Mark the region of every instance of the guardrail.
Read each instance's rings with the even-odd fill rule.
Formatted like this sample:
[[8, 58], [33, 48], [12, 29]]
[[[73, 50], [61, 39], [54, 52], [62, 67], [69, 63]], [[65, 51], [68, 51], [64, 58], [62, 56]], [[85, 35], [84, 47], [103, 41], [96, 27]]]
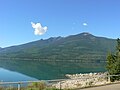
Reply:
[[[5, 85], [16, 84], [17, 86], [17, 90], [21, 90], [21, 86], [22, 84], [33, 83], [38, 83], [43, 81], [46, 82], [59, 82], [59, 86], [60, 88], [59, 89], [61, 90], [61, 81], [70, 80], [74, 80], [85, 79], [89, 79], [89, 77], [87, 78], [82, 78], [68, 79], [63, 79], [49, 80], [45, 80], [31, 81], [25, 81], [11, 82], [0, 82], [0, 85]], [[103, 75], [105, 76], [102, 75], [98, 77], [105, 77], [103, 78], [107, 77], [109, 82], [110, 78], [111, 77], [116, 76], [120, 76], [120, 75]], [[94, 78], [94, 77], [93, 76], [93, 78]]]
[[[21, 89], [21, 85], [24, 84], [31, 83], [35, 83], [44, 82], [42, 81], [47, 82], [58, 82], [66, 80], [70, 80], [68, 79], [58, 79], [54, 80], [44, 80], [32, 81], [23, 81], [11, 82], [2, 82], [4, 81], [0, 82], [0, 85], [4, 85], [17, 84], [17, 90], [20, 90]], [[61, 86], [61, 85], [60, 84], [60, 86]], [[60, 89], [61, 89], [61, 88], [60, 87]]]

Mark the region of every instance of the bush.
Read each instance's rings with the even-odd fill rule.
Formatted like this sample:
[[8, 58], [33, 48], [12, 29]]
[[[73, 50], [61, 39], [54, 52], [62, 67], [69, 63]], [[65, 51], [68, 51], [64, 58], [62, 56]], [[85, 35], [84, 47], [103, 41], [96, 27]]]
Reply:
[[46, 84], [43, 82], [35, 82], [33, 83], [29, 85], [28, 84], [28, 89], [26, 90], [42, 90], [46, 88]]

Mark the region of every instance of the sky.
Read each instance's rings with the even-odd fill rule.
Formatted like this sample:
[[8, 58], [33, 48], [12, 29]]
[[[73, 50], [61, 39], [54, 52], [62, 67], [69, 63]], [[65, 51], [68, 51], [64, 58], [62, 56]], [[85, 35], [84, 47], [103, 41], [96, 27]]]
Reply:
[[116, 39], [116, 38], [120, 38], [120, 0], [0, 0], [0, 47], [5, 47], [22, 44], [42, 39], [46, 39], [52, 37], [62, 36], [65, 37], [69, 35], [73, 35], [78, 34], [84, 32], [88, 32], [96, 36], [98, 36]]

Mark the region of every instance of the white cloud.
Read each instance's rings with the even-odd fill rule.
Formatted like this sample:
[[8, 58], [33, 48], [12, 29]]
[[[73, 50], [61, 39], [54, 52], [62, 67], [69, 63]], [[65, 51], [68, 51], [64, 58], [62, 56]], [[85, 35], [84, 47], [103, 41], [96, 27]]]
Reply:
[[43, 26], [39, 23], [36, 23], [36, 24], [32, 22], [31, 23], [33, 28], [35, 29], [34, 34], [37, 35], [42, 35], [46, 32], [48, 28], [45, 26], [46, 27], [41, 27]]
[[83, 25], [84, 26], [88, 26], [88, 24], [84, 22]]

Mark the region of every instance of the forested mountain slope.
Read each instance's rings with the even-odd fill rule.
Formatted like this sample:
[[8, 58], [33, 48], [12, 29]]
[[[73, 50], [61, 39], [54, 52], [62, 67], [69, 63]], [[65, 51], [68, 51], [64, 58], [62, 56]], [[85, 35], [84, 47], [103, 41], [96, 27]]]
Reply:
[[52, 37], [48, 39], [44, 40], [43, 39], [36, 41], [20, 45], [16, 46], [13, 46], [5, 48], [0, 49], [0, 57], [3, 58], [13, 58], [28, 59], [51, 60], [76, 60], [91, 61], [100, 62], [100, 60], [106, 60], [106, 54], [110, 51], [114, 51], [114, 49], [116, 45], [116, 40], [112, 39], [110, 39], [103, 37], [98, 37], [93, 35], [89, 33], [82, 33], [75, 35], [71, 35], [67, 37]]

